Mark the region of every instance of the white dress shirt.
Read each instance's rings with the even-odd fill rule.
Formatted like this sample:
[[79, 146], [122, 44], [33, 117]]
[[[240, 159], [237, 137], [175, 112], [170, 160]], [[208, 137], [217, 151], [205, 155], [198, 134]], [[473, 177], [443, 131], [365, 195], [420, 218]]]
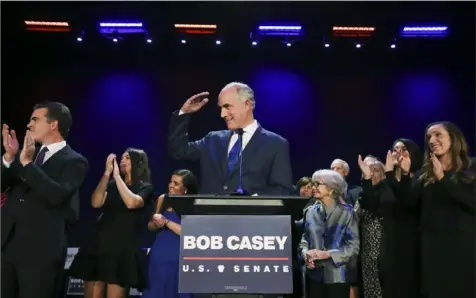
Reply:
[[[49, 158], [62, 149], [67, 145], [65, 140], [59, 142], [51, 144], [47, 146], [48, 150], [45, 154], [45, 157], [43, 163], [47, 161]], [[13, 160], [11, 162], [7, 162], [5, 159], [5, 157], [3, 157], [2, 160], [4, 166], [8, 168], [9, 168]], [[40, 149], [40, 152], [45, 146], [43, 145]]]
[[[256, 131], [258, 127], [258, 123], [255, 119], [253, 122], [244, 128], [243, 127], [242, 146], [242, 152], [251, 139], [253, 135]], [[238, 139], [238, 134], [234, 132], [230, 140], [228, 148], [228, 153], [229, 153]]]

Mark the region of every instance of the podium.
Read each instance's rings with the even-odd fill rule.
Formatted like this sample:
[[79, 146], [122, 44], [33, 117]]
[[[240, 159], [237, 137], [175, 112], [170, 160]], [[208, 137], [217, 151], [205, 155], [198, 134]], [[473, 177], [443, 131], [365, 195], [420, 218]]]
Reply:
[[293, 255], [296, 248], [294, 244], [302, 235], [292, 235], [294, 221], [301, 219], [303, 208], [310, 199], [293, 196], [237, 196], [203, 195], [168, 195], [165, 199], [174, 210], [182, 216], [182, 227], [179, 276], [179, 293], [205, 294], [198, 297], [264, 297], [282, 297], [293, 292]]
[[220, 195], [166, 195], [165, 200], [169, 200], [170, 204], [176, 211], [182, 215], [290, 215], [292, 220], [299, 220], [302, 216], [303, 209], [308, 202], [310, 198], [295, 196], [242, 196]]

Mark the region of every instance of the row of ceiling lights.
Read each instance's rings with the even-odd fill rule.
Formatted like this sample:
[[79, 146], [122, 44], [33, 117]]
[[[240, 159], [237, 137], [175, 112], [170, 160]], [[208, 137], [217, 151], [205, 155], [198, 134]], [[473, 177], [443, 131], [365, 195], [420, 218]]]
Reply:
[[[287, 47], [291, 47], [293, 43], [289, 42], [284, 42], [284, 43]], [[119, 40], [118, 38], [111, 38], [112, 42], [116, 43], [120, 41]], [[396, 44], [394, 43], [393, 43], [389, 46], [391, 49], [395, 49], [396, 48]], [[147, 43], [151, 44], [152, 43], [152, 39], [147, 37], [146, 42]], [[322, 45], [326, 48], [328, 48], [330, 47], [330, 43], [325, 43]], [[77, 37], [77, 41], [80, 42], [84, 41], [83, 37]], [[221, 45], [222, 43], [222, 41], [220, 40], [216, 40], [215, 43], [217, 45]], [[256, 41], [252, 41], [251, 44], [253, 46], [257, 46], [258, 44], [258, 42]], [[361, 48], [363, 44], [357, 43], [355, 45], [356, 48]], [[187, 43], [186, 39], [182, 39], [179, 41], [183, 44], [185, 44]]]

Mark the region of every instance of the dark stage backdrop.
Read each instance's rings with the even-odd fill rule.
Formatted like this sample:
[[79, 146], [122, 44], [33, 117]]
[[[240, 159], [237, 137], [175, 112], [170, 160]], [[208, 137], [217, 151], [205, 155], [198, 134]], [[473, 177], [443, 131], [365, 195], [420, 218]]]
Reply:
[[[45, 100], [62, 101], [72, 109], [74, 121], [69, 141], [73, 148], [88, 158], [90, 167], [88, 176], [81, 190], [81, 220], [72, 235], [71, 246], [79, 245], [100, 213], [89, 206], [89, 197], [104, 171], [104, 162], [109, 153], [121, 154], [127, 146], [142, 148], [148, 153], [157, 195], [164, 192], [171, 172], [178, 168], [191, 168], [197, 175], [200, 171], [196, 165], [171, 160], [166, 153], [167, 128], [170, 115], [190, 96], [203, 90], [212, 93], [209, 104], [193, 117], [189, 136], [197, 140], [209, 131], [225, 128], [215, 104], [219, 91], [228, 82], [237, 80], [248, 83], [256, 92], [256, 117], [262, 126], [283, 136], [290, 141], [294, 181], [320, 168], [328, 168], [335, 157], [347, 160], [351, 167], [351, 180], [358, 184], [357, 154], [373, 154], [383, 158], [394, 140], [399, 137], [412, 138], [422, 145], [425, 126], [432, 121], [443, 120], [454, 121], [464, 132], [473, 150], [475, 142], [475, 99], [474, 42], [452, 45], [450, 41], [414, 43], [391, 50], [384, 47], [372, 50], [357, 50], [347, 45], [340, 48], [320, 49], [316, 46], [299, 46], [288, 48], [278, 45], [250, 49], [247, 44], [219, 47], [188, 44], [184, 47], [156, 44], [148, 46], [141, 42], [124, 44], [98, 43], [76, 44], [53, 37], [36, 38], [30, 35], [2, 41], [2, 122], [9, 123], [22, 137], [34, 103]], [[143, 245], [149, 244], [153, 236], [144, 232]]]

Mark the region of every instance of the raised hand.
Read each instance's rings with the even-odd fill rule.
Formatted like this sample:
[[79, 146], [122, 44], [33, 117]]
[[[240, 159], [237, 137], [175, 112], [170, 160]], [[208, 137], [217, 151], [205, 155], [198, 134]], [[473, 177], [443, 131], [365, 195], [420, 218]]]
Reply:
[[2, 127], [2, 140], [3, 146], [5, 150], [5, 154], [4, 156], [6, 161], [9, 162], [13, 160], [13, 159], [16, 155], [19, 149], [19, 143], [16, 134], [14, 130], [9, 130], [9, 126], [7, 124], [3, 124]]
[[120, 171], [119, 166], [116, 159], [116, 156], [114, 156], [113, 159], [113, 177], [120, 177]]
[[431, 152], [430, 157], [433, 168], [433, 172], [435, 176], [435, 177], [438, 181], [442, 179], [444, 176], [444, 172], [443, 167], [441, 163], [437, 157], [432, 153]]
[[23, 166], [24, 166], [32, 162], [35, 152], [35, 142], [29, 130], [28, 129], [25, 135], [24, 142], [22, 150], [20, 154], [20, 161]]
[[113, 162], [116, 157], [117, 156], [113, 153], [111, 153], [107, 158], [105, 167], [105, 171], [104, 175], [109, 176], [112, 174], [114, 167], [114, 166]]
[[208, 102], [208, 98], [207, 97], [209, 94], [209, 92], [201, 92], [203, 93], [196, 94], [187, 99], [187, 100], [183, 105], [181, 109], [182, 112], [187, 114], [188, 113], [194, 113], [198, 111]]
[[400, 153], [395, 151], [391, 153], [393, 160], [394, 166], [399, 166], [398, 162], [398, 158], [400, 155]]
[[397, 158], [396, 152], [393, 152], [389, 150], [387, 153], [386, 158], [385, 168], [385, 172], [389, 172], [394, 170], [395, 165], [397, 162], [398, 164], [396, 156]]
[[360, 169], [363, 174], [365, 179], [370, 179], [372, 175], [372, 172], [369, 165], [366, 164], [363, 160], [361, 155], [359, 153], [358, 158], [358, 164]]
[[399, 155], [398, 160], [399, 165], [402, 170], [403, 173], [407, 174], [410, 172], [411, 164], [410, 156], [408, 152], [406, 151]]

